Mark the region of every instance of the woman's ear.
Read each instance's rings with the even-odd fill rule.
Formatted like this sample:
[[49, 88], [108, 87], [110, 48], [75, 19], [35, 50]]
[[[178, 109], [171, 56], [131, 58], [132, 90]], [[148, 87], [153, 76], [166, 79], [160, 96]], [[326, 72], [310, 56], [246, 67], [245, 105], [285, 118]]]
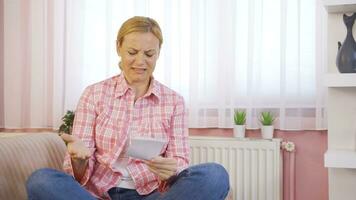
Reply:
[[120, 57], [120, 50], [119, 41], [116, 41], [116, 50], [119, 57]]

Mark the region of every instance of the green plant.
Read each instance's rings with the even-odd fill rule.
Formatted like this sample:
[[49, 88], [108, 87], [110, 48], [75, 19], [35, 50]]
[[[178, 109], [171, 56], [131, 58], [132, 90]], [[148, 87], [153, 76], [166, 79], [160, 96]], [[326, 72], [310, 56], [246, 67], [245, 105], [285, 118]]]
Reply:
[[60, 133], [64, 133], [71, 134], [72, 129], [73, 125], [73, 123], [75, 115], [74, 111], [72, 111], [68, 110], [64, 116], [62, 118], [63, 123], [61, 124], [58, 132]]
[[262, 125], [267, 126], [268, 126], [272, 125], [275, 119], [275, 117], [269, 112], [261, 112], [260, 118], [259, 121], [260, 121]]
[[235, 125], [244, 125], [246, 121], [246, 112], [244, 111], [237, 111], [239, 110], [235, 111], [234, 116], [234, 121]]

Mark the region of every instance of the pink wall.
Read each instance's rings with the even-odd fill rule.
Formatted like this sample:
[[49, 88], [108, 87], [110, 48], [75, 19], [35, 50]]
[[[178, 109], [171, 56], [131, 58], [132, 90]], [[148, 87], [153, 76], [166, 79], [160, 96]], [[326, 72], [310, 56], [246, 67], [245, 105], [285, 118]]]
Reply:
[[[295, 200], [328, 200], [328, 172], [324, 165], [323, 155], [327, 149], [327, 131], [285, 131], [275, 130], [275, 137], [281, 138], [285, 141], [290, 141], [294, 142], [296, 146], [295, 159]], [[219, 136], [232, 137], [232, 129], [190, 129], [190, 135]], [[288, 182], [291, 174], [290, 174], [288, 169], [284, 169], [283, 177], [284, 185], [283, 192], [284, 190], [284, 197], [289, 196]], [[260, 134], [258, 130], [247, 130], [247, 137], [254, 137], [252, 138], [260, 137]], [[290, 164], [288, 156], [284, 156], [284, 167], [289, 168]], [[283, 200], [290, 200], [290, 198], [286, 198]]]
[[4, 42], [4, 1], [2, 0], [0, 0], [0, 128], [3, 128], [4, 126], [4, 84]]

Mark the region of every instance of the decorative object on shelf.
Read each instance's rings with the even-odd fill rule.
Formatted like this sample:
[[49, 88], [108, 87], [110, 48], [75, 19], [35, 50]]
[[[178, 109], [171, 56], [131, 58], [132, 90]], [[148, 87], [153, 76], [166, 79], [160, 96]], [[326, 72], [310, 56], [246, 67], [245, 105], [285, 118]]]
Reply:
[[64, 116], [62, 118], [63, 123], [61, 124], [58, 132], [60, 133], [58, 134], [64, 134], [62, 133], [71, 134], [73, 125], [73, 123], [75, 115], [74, 111], [72, 111], [68, 110]]
[[295, 150], [295, 144], [293, 142], [289, 141], [283, 141], [281, 144], [281, 148], [287, 152], [294, 152]]
[[246, 112], [244, 111], [240, 111], [236, 110], [234, 114], [234, 124], [233, 133], [234, 137], [239, 138], [243, 138], [245, 137], [245, 133], [246, 125], [245, 126], [246, 120]]
[[356, 13], [352, 14], [354, 15], [348, 16], [345, 13], [343, 16], [343, 20], [346, 26], [347, 30], [347, 34], [345, 39], [343, 43], [338, 42], [338, 51], [336, 59], [336, 64], [340, 73], [356, 73], [356, 43], [353, 36], [352, 32], [352, 28], [354, 23], [354, 21], [356, 18]]
[[274, 128], [273, 123], [275, 119], [275, 117], [270, 113], [272, 112], [261, 112], [260, 118], [259, 121], [260, 121], [262, 125], [261, 130], [261, 134], [263, 139], [271, 139], [273, 138]]

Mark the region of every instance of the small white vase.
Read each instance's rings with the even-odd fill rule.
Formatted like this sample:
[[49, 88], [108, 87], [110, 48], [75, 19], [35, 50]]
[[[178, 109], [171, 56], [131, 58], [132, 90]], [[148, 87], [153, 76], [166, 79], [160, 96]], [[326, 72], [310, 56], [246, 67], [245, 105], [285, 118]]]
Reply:
[[235, 138], [243, 138], [245, 137], [245, 133], [246, 125], [234, 125], [233, 130], [233, 134]]
[[261, 129], [261, 134], [263, 139], [272, 139], [273, 137], [274, 130], [274, 126], [272, 125], [268, 126], [262, 126]]

